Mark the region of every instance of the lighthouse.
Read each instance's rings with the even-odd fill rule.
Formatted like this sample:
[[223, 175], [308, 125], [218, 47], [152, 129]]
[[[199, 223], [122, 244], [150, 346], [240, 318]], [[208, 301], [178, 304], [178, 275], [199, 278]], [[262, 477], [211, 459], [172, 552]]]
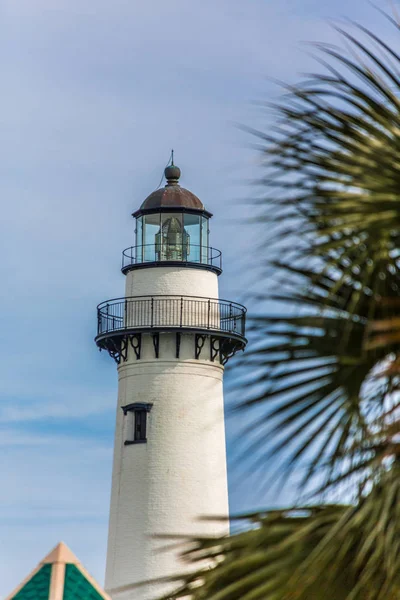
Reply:
[[[122, 272], [126, 277], [125, 297], [104, 301], [97, 308], [98, 326], [96, 341], [99, 348], [107, 350], [117, 363], [118, 391], [105, 589], [113, 600], [149, 600], [169, 590], [170, 584], [153, 581], [182, 573], [187, 567], [181, 561], [178, 550], [167, 537], [179, 535], [214, 535], [228, 532], [228, 501], [223, 394], [224, 366], [233, 355], [245, 347], [245, 307], [234, 302], [219, 299], [218, 279], [222, 272], [222, 253], [209, 245], [209, 223], [212, 216], [197, 196], [179, 185], [181, 171], [173, 162], [165, 170], [166, 185], [150, 194], [134, 213], [136, 245], [123, 251]], [[206, 519], [212, 516], [227, 517], [225, 524]]]

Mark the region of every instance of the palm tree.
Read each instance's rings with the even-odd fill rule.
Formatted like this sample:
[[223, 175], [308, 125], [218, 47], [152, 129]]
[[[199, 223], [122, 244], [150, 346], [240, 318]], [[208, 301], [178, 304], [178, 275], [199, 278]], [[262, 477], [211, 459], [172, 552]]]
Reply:
[[[273, 477], [296, 475], [302, 503], [285, 509], [243, 516], [249, 528], [227, 538], [193, 540], [183, 556], [192, 566], [171, 598], [222, 600], [400, 600], [400, 422], [399, 415], [400, 340], [400, 55], [371, 31], [354, 23], [351, 29], [339, 29], [348, 50], [320, 44], [318, 48], [323, 71], [296, 86], [288, 86], [282, 102], [275, 108], [275, 126], [267, 133], [257, 133], [264, 162], [266, 197], [259, 206], [269, 238], [268, 255], [277, 250], [271, 263], [280, 282], [279, 291], [260, 300], [275, 301], [279, 314], [254, 316], [250, 324], [257, 341], [243, 359], [250, 381], [250, 393], [241, 404], [241, 409], [258, 408], [246, 447], [256, 466], [277, 464]], [[399, 33], [400, 25], [388, 17]]]

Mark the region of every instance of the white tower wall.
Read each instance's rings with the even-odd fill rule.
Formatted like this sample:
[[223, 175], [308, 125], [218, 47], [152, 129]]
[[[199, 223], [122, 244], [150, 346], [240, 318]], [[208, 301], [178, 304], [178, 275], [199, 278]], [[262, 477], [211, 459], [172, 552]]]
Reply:
[[194, 296], [206, 298], [218, 298], [218, 276], [213, 272], [205, 269], [173, 266], [174, 267], [165, 267], [145, 268], [135, 269], [129, 272], [126, 277], [126, 297], [134, 296], [161, 295], [171, 295]]
[[[159, 550], [170, 542], [154, 537], [159, 535], [228, 533], [228, 521], [224, 524], [203, 520], [207, 516], [229, 516], [228, 501], [223, 398], [223, 365], [210, 359], [210, 339], [206, 340], [197, 361], [195, 357], [195, 333], [181, 333], [179, 358], [176, 358], [176, 333], [159, 333], [159, 358], [155, 357], [152, 335], [143, 334], [139, 361], [131, 347], [128, 351], [127, 359], [118, 366], [119, 385], [106, 577], [106, 589], [114, 600], [150, 600], [166, 590], [158, 584], [134, 588], [135, 583], [182, 572], [187, 567], [179, 561], [177, 550]], [[218, 298], [218, 282], [216, 274], [205, 269], [166, 267], [134, 269], [127, 274], [126, 297], [169, 295], [195, 296], [205, 298]], [[133, 426], [133, 413], [125, 414], [121, 407], [137, 402], [153, 405], [147, 417], [147, 443], [128, 445], [124, 444]]]
[[[99, 304], [97, 346], [108, 351], [118, 364], [118, 396], [106, 576], [106, 590], [114, 600], [150, 600], [169, 593], [171, 584], [153, 582], [157, 579], [180, 575], [189, 568], [178, 556], [185, 546], [176, 547], [176, 536], [217, 535], [228, 533], [228, 499], [223, 398], [223, 364], [247, 343], [244, 336], [245, 308], [234, 303], [219, 300], [217, 273], [221, 273], [220, 252], [208, 247], [208, 223], [211, 216], [197, 196], [179, 186], [180, 170], [173, 163], [165, 169], [166, 186], [151, 193], [136, 212], [136, 246], [123, 252], [123, 271], [126, 275], [125, 297], [103, 302]], [[223, 517], [216, 521], [209, 517]]]

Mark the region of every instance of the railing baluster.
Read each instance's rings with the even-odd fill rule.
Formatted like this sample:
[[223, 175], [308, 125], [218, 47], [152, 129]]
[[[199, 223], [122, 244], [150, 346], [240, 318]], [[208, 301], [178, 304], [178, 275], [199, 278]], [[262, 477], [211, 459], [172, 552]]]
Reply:
[[125, 270], [132, 266], [149, 262], [161, 262], [165, 261], [202, 264], [214, 267], [222, 270], [222, 256], [220, 251], [209, 246], [190, 244], [189, 250], [182, 237], [181, 248], [174, 244], [162, 244], [162, 248], [158, 248], [156, 244], [144, 244], [130, 247], [124, 250], [122, 254], [122, 269]]
[[237, 304], [220, 300], [204, 299], [195, 297], [175, 296], [157, 296], [145, 297], [111, 300], [99, 305], [97, 316], [97, 330], [99, 335], [123, 329], [136, 328], [172, 327], [181, 328], [189, 327], [196, 329], [218, 330], [242, 336], [245, 336], [245, 309]]

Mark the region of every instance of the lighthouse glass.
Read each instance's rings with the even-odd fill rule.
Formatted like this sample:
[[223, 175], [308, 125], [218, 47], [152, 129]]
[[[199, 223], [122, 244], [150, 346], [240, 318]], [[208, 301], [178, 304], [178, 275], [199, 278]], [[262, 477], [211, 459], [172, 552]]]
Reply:
[[143, 262], [144, 257], [143, 254], [143, 219], [144, 218], [140, 217], [136, 219], [136, 258], [137, 262]]
[[184, 227], [185, 233], [190, 237], [190, 244], [186, 247], [188, 248], [187, 261], [199, 263], [201, 254], [200, 252], [201, 242], [201, 233], [200, 216], [194, 214], [186, 213], [184, 215]]
[[182, 213], [161, 213], [161, 227], [155, 238], [155, 246], [156, 260], [161, 261], [175, 261], [186, 260], [188, 238], [183, 228], [182, 217]]
[[209, 241], [208, 218], [202, 216], [201, 219], [201, 262], [207, 264], [209, 261], [208, 251]]
[[152, 262], [156, 260], [159, 260], [156, 255], [156, 236], [160, 231], [161, 217], [161, 213], [155, 213], [153, 214], [145, 215], [143, 218], [143, 258], [144, 262]]
[[208, 226], [208, 218], [195, 213], [185, 212], [157, 212], [136, 218], [136, 262], [145, 262], [179, 261], [208, 264], [209, 258], [208, 239], [209, 235]]

